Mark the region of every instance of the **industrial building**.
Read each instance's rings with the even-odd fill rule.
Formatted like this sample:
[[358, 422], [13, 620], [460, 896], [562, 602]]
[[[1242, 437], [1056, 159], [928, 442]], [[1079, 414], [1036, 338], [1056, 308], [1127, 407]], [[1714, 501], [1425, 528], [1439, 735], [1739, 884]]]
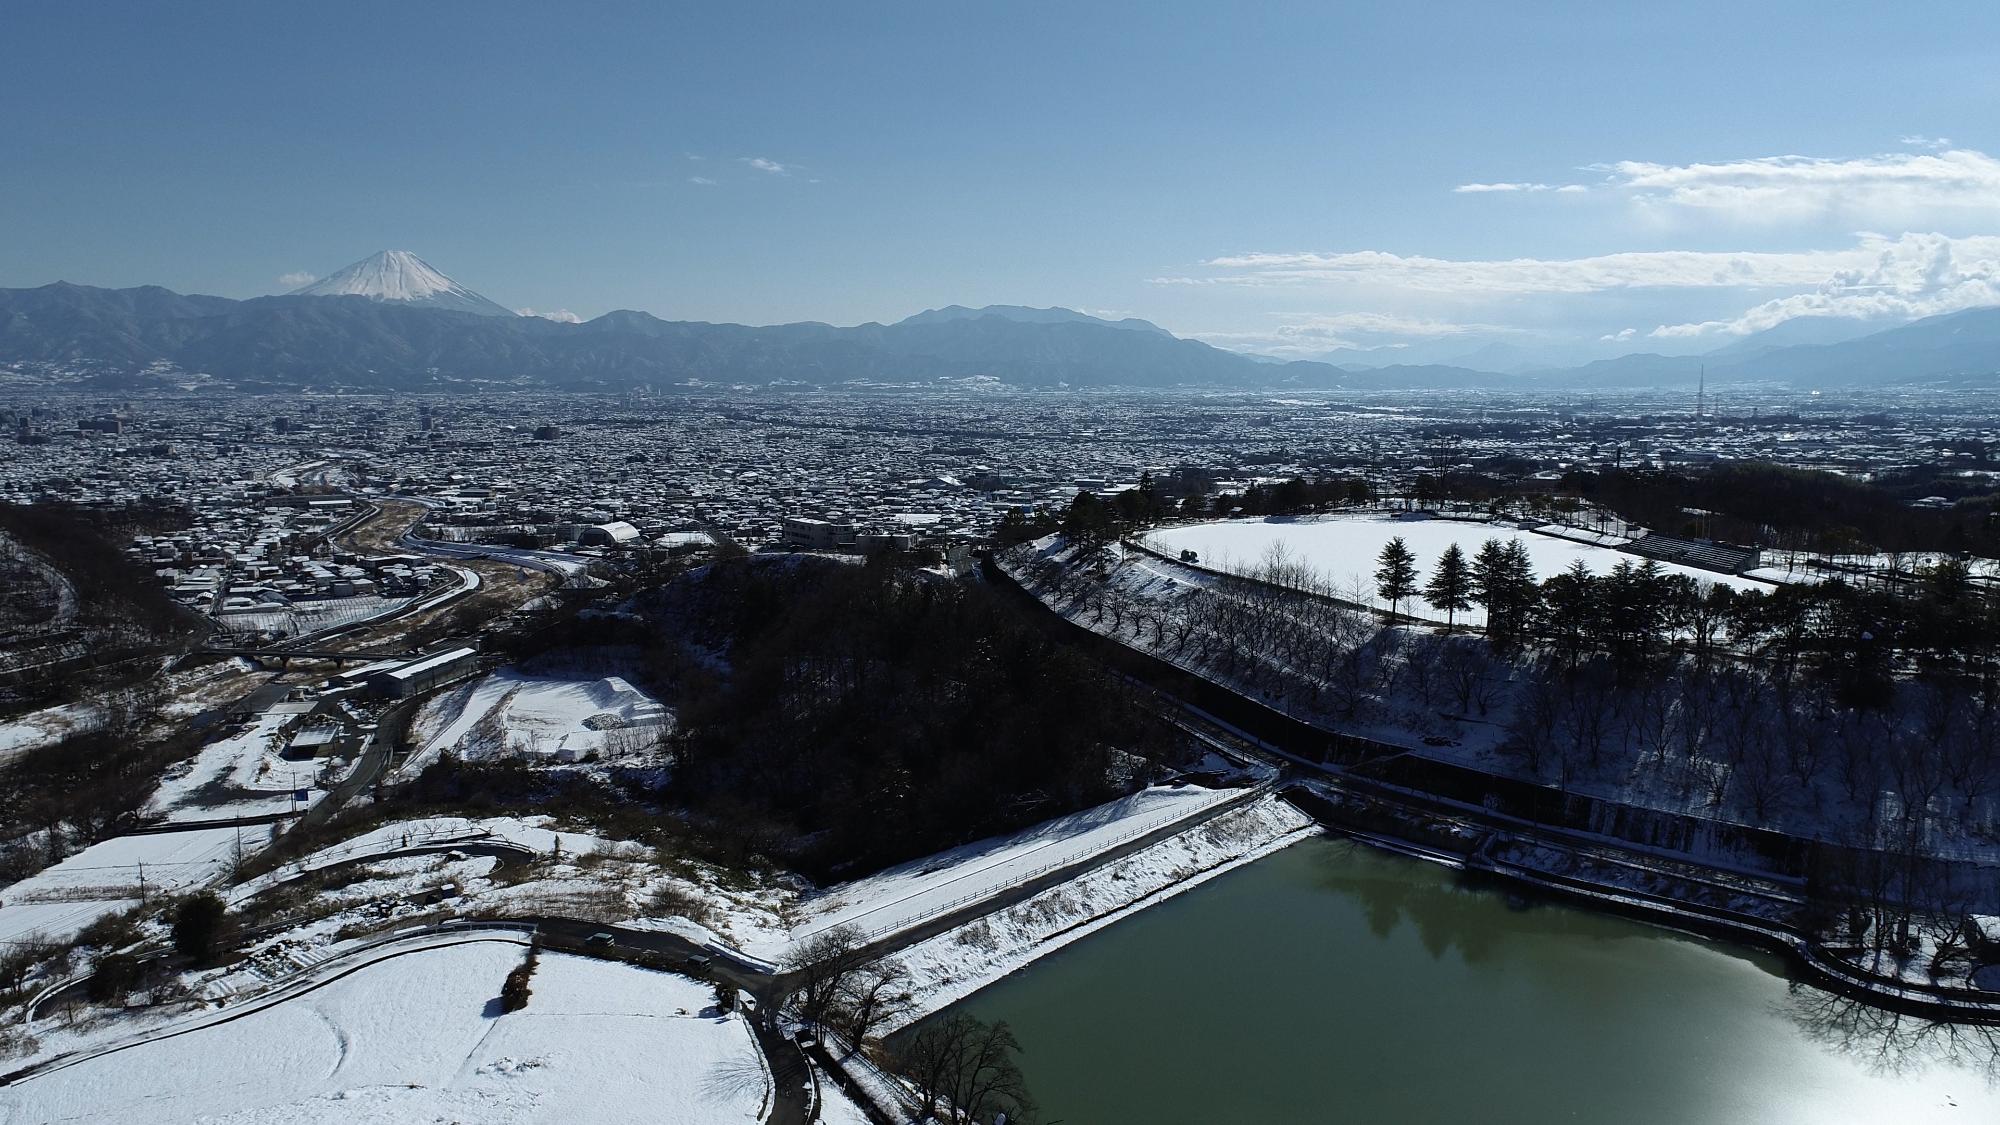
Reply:
[[408, 698], [470, 674], [477, 669], [479, 653], [475, 648], [461, 647], [422, 658], [395, 668], [375, 673], [368, 680], [369, 689], [373, 695], [389, 698]]

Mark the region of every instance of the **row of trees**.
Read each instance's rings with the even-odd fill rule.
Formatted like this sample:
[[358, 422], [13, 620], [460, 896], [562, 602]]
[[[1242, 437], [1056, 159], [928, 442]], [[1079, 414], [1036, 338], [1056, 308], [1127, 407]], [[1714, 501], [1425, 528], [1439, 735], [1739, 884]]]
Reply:
[[1401, 537], [1394, 537], [1381, 550], [1375, 575], [1377, 597], [1390, 603], [1392, 618], [1405, 600], [1420, 595], [1432, 607], [1447, 613], [1447, 629], [1455, 626], [1456, 615], [1477, 605], [1487, 613], [1487, 633], [1498, 640], [1517, 638], [1535, 606], [1537, 589], [1527, 550], [1519, 540], [1488, 540], [1470, 563], [1456, 542], [1443, 552], [1429, 581], [1420, 586], [1415, 557]]
[[795, 982], [792, 999], [801, 1018], [816, 1027], [835, 1031], [857, 1048], [871, 1042], [885, 1026], [911, 1010], [910, 977], [903, 964], [868, 952], [863, 935], [850, 926], [837, 926], [797, 943], [784, 966]]
[[1921, 666], [1991, 679], [2000, 667], [2000, 611], [1978, 592], [1964, 563], [1947, 559], [1925, 569], [1911, 587], [1863, 589], [1839, 581], [1745, 590], [1669, 572], [1653, 559], [1622, 561], [1603, 574], [1592, 574], [1580, 559], [1563, 572], [1538, 582], [1520, 541], [1488, 539], [1469, 562], [1455, 543], [1442, 554], [1427, 582], [1420, 575], [1413, 555], [1398, 536], [1379, 555], [1372, 593], [1395, 612], [1418, 596], [1454, 623], [1457, 614], [1475, 606], [1485, 611], [1487, 636], [1504, 652], [1536, 640], [1572, 667], [1591, 654], [1606, 654], [1620, 671], [1632, 671], [1675, 645], [1706, 662], [1727, 648], [1771, 660], [1788, 676], [1805, 660], [1839, 684], [1845, 701], [1862, 706], [1882, 706], [1893, 691], [1895, 668]]
[[1264, 516], [1321, 513], [1341, 507], [1367, 504], [1375, 497], [1371, 485], [1361, 478], [1320, 475], [1310, 479], [1299, 475], [1280, 482], [1250, 485], [1241, 492], [1211, 494], [1213, 475], [1184, 468], [1159, 481], [1149, 471], [1142, 474], [1137, 486], [1104, 496], [1081, 490], [1059, 514], [1043, 507], [1008, 509], [994, 536], [1003, 548], [1059, 531], [1073, 539], [1103, 542], [1166, 518], [1197, 519], [1208, 516]]
[[965, 1013], [953, 1013], [919, 1026], [896, 1056], [896, 1068], [914, 1087], [920, 1108], [914, 1119], [961, 1125], [1004, 1120], [1024, 1124], [1032, 1119], [1035, 1108], [1015, 1057], [1021, 1048], [1006, 1022], [987, 1023]]
[[[1986, 557], [2000, 556], [2000, 521], [1993, 520], [1993, 497], [1963, 501], [1949, 508], [1913, 508], [1909, 502], [1952, 486], [1934, 478], [1899, 485], [1823, 471], [1756, 463], [1736, 463], [1686, 471], [1578, 470], [1561, 480], [1563, 492], [1616, 511], [1640, 524], [1668, 531], [1694, 531], [1729, 540], [1832, 553], [1878, 550], [1975, 551]], [[1690, 507], [1707, 513], [1699, 527], [1688, 527]]]

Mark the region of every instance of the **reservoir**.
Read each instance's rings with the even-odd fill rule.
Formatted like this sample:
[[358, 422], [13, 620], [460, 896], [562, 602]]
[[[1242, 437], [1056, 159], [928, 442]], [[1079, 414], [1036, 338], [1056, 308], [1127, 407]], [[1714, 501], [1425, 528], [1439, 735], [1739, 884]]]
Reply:
[[1622, 1125], [2000, 1121], [1995, 1029], [1945, 1025], [1885, 1012], [1787, 982], [1782, 960], [1551, 902], [1522, 903], [1449, 870], [1333, 839], [1313, 838], [1246, 866], [1086, 938], [971, 997], [957, 1009], [1010, 1023], [1024, 1050], [1019, 1060], [1045, 1121], [1079, 1125], [1458, 1123], [1618, 1122]]

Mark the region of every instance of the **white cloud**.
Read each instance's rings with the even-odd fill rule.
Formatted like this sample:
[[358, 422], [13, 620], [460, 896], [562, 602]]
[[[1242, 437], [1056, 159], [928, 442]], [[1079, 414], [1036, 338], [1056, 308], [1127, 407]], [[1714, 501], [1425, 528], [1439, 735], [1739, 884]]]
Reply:
[[[1708, 218], [1743, 224], [1768, 225], [1814, 221], [1840, 221], [1859, 226], [1918, 228], [1953, 218], [2000, 216], [2000, 159], [1970, 148], [1952, 148], [1949, 139], [1912, 134], [1901, 138], [1903, 146], [1926, 150], [1841, 158], [1784, 155], [1681, 164], [1628, 160], [1586, 166], [1584, 170], [1604, 176], [1599, 189], [1622, 195], [1651, 218]], [[1589, 184], [1497, 181], [1461, 184], [1452, 190], [1459, 193], [1582, 193], [1594, 190]]]
[[1545, 192], [1555, 190], [1554, 185], [1528, 182], [1494, 182], [1492, 183], [1469, 183], [1459, 185], [1452, 189], [1456, 193], [1498, 193], [1521, 192]]
[[795, 166], [786, 164], [760, 156], [758, 157], [743, 157], [738, 159], [753, 169], [773, 175], [788, 175], [795, 170]]
[[[1542, 336], [1563, 322], [1582, 339], [1616, 343], [1644, 336], [1666, 340], [1749, 334], [1801, 316], [1845, 317], [1893, 322], [2000, 304], [2000, 233], [2000, 184], [2000, 159], [1942, 138], [1913, 134], [1901, 138], [1905, 151], [1837, 158], [1785, 155], [1681, 164], [1632, 160], [1588, 166], [1586, 182], [1500, 181], [1459, 183], [1458, 194], [1505, 197], [1557, 193], [1623, 201], [1656, 241], [1663, 231], [1691, 225], [1709, 230], [1702, 243], [1716, 245], [1716, 232], [1786, 226], [1817, 233], [1809, 241], [1792, 234], [1762, 249], [1637, 250], [1567, 258], [1453, 259], [1376, 250], [1248, 252], [1214, 258], [1184, 275], [1152, 278], [1156, 285], [1321, 292], [1347, 306], [1363, 304], [1442, 314], [1432, 325], [1450, 325], [1455, 319], [1513, 320], [1512, 308]], [[1354, 318], [1307, 318], [1273, 332], [1242, 331], [1203, 337], [1226, 347], [1250, 340], [1265, 350], [1383, 346], [1374, 340], [1436, 338], [1419, 316], [1401, 327]]]
[[1565, 184], [1559, 185], [1537, 182], [1493, 182], [1489, 183], [1470, 183], [1458, 185], [1452, 189], [1455, 193], [1466, 194], [1497, 193], [1541, 193], [1578, 194], [1588, 192], [1589, 188], [1581, 184]]
[[[1350, 300], [1400, 293], [1391, 299], [1503, 302], [1519, 297], [1583, 296], [1636, 291], [1739, 291], [1754, 303], [1737, 317], [1661, 324], [1644, 334], [1661, 339], [1750, 334], [1803, 315], [1901, 321], [1977, 307], [2000, 306], [2000, 235], [1956, 237], [1940, 233], [1905, 233], [1897, 236], [1863, 233], [1845, 248], [1790, 251], [1642, 251], [1569, 259], [1454, 260], [1369, 251], [1338, 253], [1252, 253], [1213, 259], [1209, 276], [1153, 278], [1162, 285], [1263, 287], [1330, 291]], [[1368, 336], [1412, 338], [1504, 331], [1500, 326], [1368, 313], [1309, 318], [1276, 331], [1204, 335], [1219, 346], [1255, 346], [1276, 352], [1370, 346]], [[1629, 328], [1599, 338], [1624, 341], [1642, 333]]]
[[537, 317], [562, 323], [581, 323], [584, 318], [566, 309], [541, 312], [531, 308], [522, 308], [515, 310], [518, 315], [526, 317]]
[[1817, 285], [1840, 269], [1865, 265], [1873, 255], [1866, 246], [1851, 249], [1788, 252], [1640, 251], [1570, 259], [1459, 260], [1400, 255], [1384, 251], [1252, 253], [1215, 258], [1204, 264], [1221, 272], [1207, 276], [1153, 278], [1155, 284], [1289, 287], [1350, 284], [1381, 286], [1418, 292], [1478, 296], [1589, 293], [1631, 288], [1724, 288], [1770, 286], [1793, 288]]
[[711, 186], [715, 185], [719, 182], [713, 178], [702, 176], [692, 176], [688, 178], [688, 182], [699, 185]]
[[1906, 320], [2000, 304], [2000, 236], [1953, 238], [1938, 234], [1907, 233], [1896, 239], [1864, 235], [1863, 247], [1871, 253], [1869, 262], [1837, 271], [1810, 291], [1766, 300], [1734, 318], [1658, 326], [1649, 335], [1658, 338], [1682, 338], [1721, 335], [1747, 335], [1802, 316], [1825, 316], [1863, 319]]
[[1674, 165], [1628, 160], [1600, 166], [1614, 188], [1629, 193], [1637, 204], [1655, 211], [1725, 218], [1737, 222], [1764, 224], [1818, 220], [1850, 221], [1869, 226], [1928, 223], [1947, 216], [2000, 216], [2000, 160], [1973, 149], [1949, 149], [1935, 152], [1907, 152], [1843, 159], [1786, 155], [1725, 162]]
[[288, 289], [296, 289], [309, 284], [317, 280], [317, 276], [309, 272], [301, 271], [295, 271], [280, 275], [277, 279], [278, 284]]
[[1286, 357], [1312, 357], [1335, 349], [1373, 350], [1408, 348], [1409, 338], [1438, 339], [1470, 335], [1510, 334], [1521, 330], [1493, 324], [1459, 323], [1387, 313], [1353, 311], [1344, 313], [1303, 317], [1264, 332], [1214, 332], [1190, 334], [1194, 337], [1221, 348]]

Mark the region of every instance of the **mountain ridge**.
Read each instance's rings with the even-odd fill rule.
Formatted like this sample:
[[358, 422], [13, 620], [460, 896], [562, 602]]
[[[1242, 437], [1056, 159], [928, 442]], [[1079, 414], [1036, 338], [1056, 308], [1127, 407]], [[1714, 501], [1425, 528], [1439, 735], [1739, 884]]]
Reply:
[[[985, 377], [1018, 386], [1250, 385], [1268, 382], [1259, 363], [1194, 341], [1083, 320], [1031, 324], [999, 316], [846, 328], [810, 323], [758, 327], [671, 321], [625, 309], [575, 324], [511, 315], [505, 318], [353, 295], [286, 295], [237, 300], [202, 296], [191, 306], [156, 311], [130, 291], [64, 285], [0, 291], [0, 362], [90, 366], [99, 382], [119, 383], [162, 364], [237, 382], [411, 388], [478, 380], [592, 388], [660, 382], [914, 382]], [[1304, 365], [1290, 377], [1324, 382], [1341, 374], [1326, 365]]]
[[973, 320], [992, 317], [1024, 323], [1086, 323], [1171, 336], [1165, 329], [1142, 319], [1127, 317], [1115, 321], [1059, 306], [1043, 308], [1015, 305], [989, 305], [975, 308], [954, 304], [920, 312], [896, 322], [897, 326], [937, 323], [959, 320]]
[[[31, 365], [110, 386], [142, 385], [164, 369], [259, 385], [419, 388], [471, 383], [597, 388], [648, 384], [911, 383], [980, 379], [1026, 388], [1445, 389], [1640, 389], [1691, 385], [1705, 373], [1710, 383], [1773, 382], [1832, 387], [1938, 381], [1987, 386], [2000, 374], [2000, 308], [1966, 310], [1829, 343], [1758, 344], [1693, 356], [1633, 354], [1572, 367], [1505, 374], [1447, 364], [1405, 364], [1354, 371], [1315, 361], [1281, 361], [1222, 350], [1139, 321], [1110, 322], [1071, 310], [948, 306], [891, 323], [842, 327], [815, 322], [760, 326], [667, 320], [637, 310], [617, 310], [582, 323], [446, 308], [358, 293], [328, 296], [297, 293], [244, 300], [177, 293], [154, 285], [111, 290], [58, 281], [38, 288], [0, 290], [0, 365]], [[1807, 326], [1808, 337], [1830, 326]]]

